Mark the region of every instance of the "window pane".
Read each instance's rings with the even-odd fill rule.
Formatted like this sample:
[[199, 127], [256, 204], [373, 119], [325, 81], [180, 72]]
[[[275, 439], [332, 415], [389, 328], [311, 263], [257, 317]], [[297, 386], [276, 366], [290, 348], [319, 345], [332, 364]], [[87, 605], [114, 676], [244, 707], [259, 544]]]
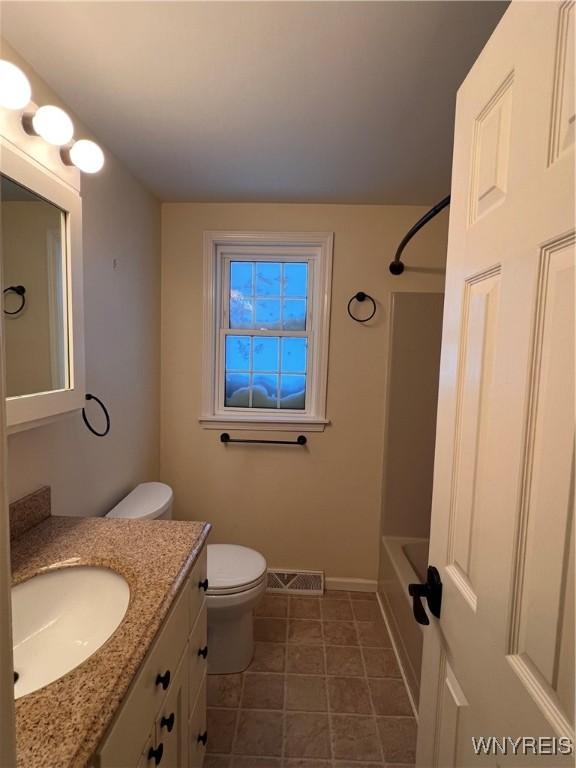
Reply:
[[231, 262], [230, 269], [230, 286], [231, 296], [252, 296], [254, 292], [253, 289], [253, 262]]
[[275, 330], [280, 328], [280, 300], [256, 300], [255, 315], [255, 326], [260, 329], [265, 330]]
[[226, 336], [226, 371], [250, 371], [250, 364], [251, 337], [247, 336]]
[[231, 298], [230, 303], [230, 328], [237, 329], [250, 329], [254, 327], [254, 319], [253, 304], [250, 299], [242, 298]]
[[249, 382], [249, 374], [226, 373], [225, 390], [225, 405], [228, 407], [249, 407], [249, 397], [250, 393]]
[[288, 330], [305, 330], [306, 326], [306, 300], [285, 300], [283, 303], [283, 329]]
[[280, 408], [285, 409], [299, 409], [303, 410], [305, 407], [305, 399], [306, 377], [293, 375], [281, 375], [280, 404]]
[[305, 373], [307, 360], [307, 338], [282, 338], [282, 344], [281, 367], [283, 373]]
[[256, 296], [268, 296], [279, 297], [281, 294], [281, 264], [269, 262], [256, 262]]
[[307, 297], [308, 266], [307, 263], [284, 263], [284, 272], [283, 295], [287, 296]]
[[278, 337], [254, 337], [253, 346], [253, 371], [277, 372], [279, 365], [278, 353], [279, 341]]
[[278, 386], [278, 376], [269, 374], [255, 374], [253, 377], [253, 390], [252, 405], [256, 408], [277, 408]]

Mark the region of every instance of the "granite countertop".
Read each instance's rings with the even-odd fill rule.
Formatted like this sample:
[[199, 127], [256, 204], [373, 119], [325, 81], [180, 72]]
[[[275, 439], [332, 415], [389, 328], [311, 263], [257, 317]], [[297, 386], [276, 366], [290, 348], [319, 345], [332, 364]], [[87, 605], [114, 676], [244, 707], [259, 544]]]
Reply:
[[80, 565], [106, 566], [124, 576], [130, 586], [130, 602], [122, 623], [101, 648], [78, 667], [50, 685], [16, 700], [16, 729], [18, 765], [24, 768], [82, 768], [87, 765], [99, 745], [180, 588], [197, 558], [211, 528], [208, 523], [155, 520], [148, 521], [94, 518], [49, 517], [12, 542], [12, 567], [14, 584], [46, 571]]

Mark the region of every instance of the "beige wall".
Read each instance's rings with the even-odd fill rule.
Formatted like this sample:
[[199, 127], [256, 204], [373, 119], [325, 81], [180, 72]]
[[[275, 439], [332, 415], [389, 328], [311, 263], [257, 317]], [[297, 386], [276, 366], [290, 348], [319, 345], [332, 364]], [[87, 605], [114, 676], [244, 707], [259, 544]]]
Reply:
[[[260, 549], [271, 566], [322, 569], [331, 577], [376, 579], [381, 505], [385, 405], [384, 400], [388, 337], [387, 318], [391, 291], [442, 291], [447, 231], [446, 213], [430, 224], [417, 236], [405, 254], [411, 268], [401, 277], [391, 277], [387, 267], [402, 236], [426, 209], [415, 207], [261, 204], [171, 204], [162, 206], [162, 385], [161, 478], [175, 488], [176, 516], [187, 519], [207, 519], [214, 523], [213, 541], [239, 543]], [[333, 231], [335, 235], [328, 397], [328, 416], [332, 422], [324, 433], [310, 434], [308, 449], [220, 445], [218, 432], [199, 427], [202, 341], [202, 233], [207, 230]], [[376, 322], [364, 326], [350, 321], [345, 310], [349, 297], [364, 289], [380, 302]]]
[[[112, 420], [112, 429], [108, 437], [101, 439], [90, 434], [83, 424], [80, 412], [71, 414], [48, 425], [10, 436], [8, 442], [8, 485], [10, 498], [15, 499], [43, 484], [53, 486], [53, 513], [69, 515], [102, 515], [137, 482], [157, 478], [159, 431], [160, 206], [156, 199], [141, 186], [106, 149], [105, 169], [94, 177], [82, 176], [86, 365], [86, 387], [108, 405]], [[8, 45], [2, 43], [2, 55], [21, 66], [31, 79], [34, 99], [40, 103], [62, 103]], [[77, 118], [73, 117], [78, 133], [85, 135]]]

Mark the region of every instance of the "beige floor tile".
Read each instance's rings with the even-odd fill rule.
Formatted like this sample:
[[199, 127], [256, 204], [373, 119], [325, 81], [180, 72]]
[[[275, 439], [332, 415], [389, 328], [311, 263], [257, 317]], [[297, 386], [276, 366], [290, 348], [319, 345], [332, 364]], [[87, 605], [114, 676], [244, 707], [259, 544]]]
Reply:
[[[339, 761], [334, 762], [334, 768], [384, 768], [384, 763], [380, 762], [359, 762]], [[386, 768], [390, 768], [387, 765]], [[406, 768], [410, 768], [408, 765]]]
[[346, 591], [342, 590], [326, 590], [322, 598], [324, 601], [328, 600], [350, 600], [350, 593]]
[[327, 695], [325, 678], [317, 676], [297, 675], [287, 675], [286, 682], [286, 709], [308, 712], [323, 712], [327, 711]]
[[350, 592], [350, 599], [358, 601], [377, 601], [376, 592], [369, 592], [357, 591], [355, 592]]
[[291, 645], [290, 643], [287, 647], [286, 672], [291, 673], [309, 674], [316, 675], [318, 674], [325, 675], [324, 654], [324, 648], [320, 645]]
[[377, 715], [404, 715], [408, 716], [412, 715], [412, 709], [410, 703], [403, 681], [400, 679], [378, 678], [368, 680], [374, 709]]
[[291, 618], [310, 619], [320, 619], [320, 600], [316, 598], [305, 598], [291, 597], [289, 604], [289, 614]]
[[356, 600], [352, 600], [351, 603], [352, 608], [356, 621], [382, 621], [382, 616], [379, 605], [376, 601]]
[[322, 643], [322, 626], [320, 621], [295, 619], [290, 619], [288, 627], [288, 643], [294, 643], [311, 644]]
[[242, 683], [242, 674], [212, 675], [207, 675], [207, 703], [209, 707], [235, 708], [239, 706]]
[[204, 759], [203, 768], [230, 768], [231, 764], [231, 757], [228, 755], [213, 755], [207, 754]]
[[351, 602], [348, 600], [337, 600], [326, 600], [321, 603], [322, 617], [324, 620], [353, 621], [353, 616]]
[[275, 672], [279, 673], [284, 671], [285, 665], [286, 645], [279, 643], [275, 643], [255, 642], [254, 656], [249, 669], [250, 672]]
[[383, 621], [371, 621], [367, 622], [357, 622], [358, 632], [361, 646], [382, 647], [392, 648], [392, 644], [385, 625]]
[[364, 667], [361, 654], [359, 647], [349, 646], [335, 646], [325, 645], [327, 675], [364, 676]]
[[377, 762], [382, 760], [381, 753], [377, 732], [375, 718], [367, 716], [331, 715], [331, 721], [334, 758], [371, 761]]
[[358, 638], [354, 622], [326, 621], [323, 624], [324, 643], [331, 645], [358, 645]]
[[271, 595], [265, 594], [262, 598], [260, 602], [256, 607], [253, 615], [260, 617], [287, 618], [288, 610], [288, 597], [279, 595]]
[[328, 677], [327, 681], [330, 711], [336, 713], [365, 714], [372, 714], [372, 710], [367, 682], [364, 678], [354, 677]]
[[287, 713], [285, 731], [285, 757], [292, 757], [331, 758], [329, 722], [328, 716], [324, 714], [298, 713]]
[[404, 763], [413, 764], [415, 760], [416, 740], [417, 731], [415, 719], [406, 717], [387, 717], [377, 719], [380, 738], [385, 759], [387, 763]]
[[237, 735], [233, 747], [234, 754], [258, 756], [268, 756], [273, 757], [282, 755], [282, 739], [284, 714], [280, 712], [271, 712], [240, 710]]
[[236, 723], [237, 711], [232, 709], [217, 709], [209, 708], [207, 711], [207, 729], [210, 735], [207, 747], [207, 752], [212, 752], [226, 754], [231, 752]]
[[377, 648], [363, 647], [362, 652], [368, 677], [390, 677], [401, 678], [401, 673], [394, 652], [391, 648]]
[[283, 764], [283, 768], [332, 768], [332, 764], [330, 761], [319, 759], [293, 758], [286, 759]]
[[283, 710], [284, 702], [284, 675], [264, 673], [246, 673], [244, 676], [244, 683], [241, 706], [244, 709]]
[[[280, 758], [267, 757], [239, 756], [234, 756], [231, 768], [281, 768], [282, 762]], [[206, 768], [205, 764], [202, 768]]]
[[269, 642], [286, 642], [287, 620], [278, 618], [261, 618], [259, 617], [254, 619], [254, 638], [256, 641]]

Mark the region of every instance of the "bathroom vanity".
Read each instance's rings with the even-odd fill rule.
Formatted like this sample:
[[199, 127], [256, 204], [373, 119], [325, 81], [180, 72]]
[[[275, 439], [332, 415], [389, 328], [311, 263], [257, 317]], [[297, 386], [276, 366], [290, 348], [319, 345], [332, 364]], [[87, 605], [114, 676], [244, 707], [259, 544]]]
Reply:
[[12, 543], [13, 584], [17, 585], [40, 574], [82, 566], [107, 567], [124, 578], [130, 589], [130, 599], [123, 619], [105, 643], [81, 664], [53, 682], [16, 699], [18, 765], [27, 768], [50, 765], [62, 768], [151, 768], [157, 765], [182, 768], [201, 768], [206, 744], [206, 683], [207, 657], [206, 634], [206, 541], [211, 525], [202, 522], [119, 520], [99, 518], [48, 517], [15, 537]]

